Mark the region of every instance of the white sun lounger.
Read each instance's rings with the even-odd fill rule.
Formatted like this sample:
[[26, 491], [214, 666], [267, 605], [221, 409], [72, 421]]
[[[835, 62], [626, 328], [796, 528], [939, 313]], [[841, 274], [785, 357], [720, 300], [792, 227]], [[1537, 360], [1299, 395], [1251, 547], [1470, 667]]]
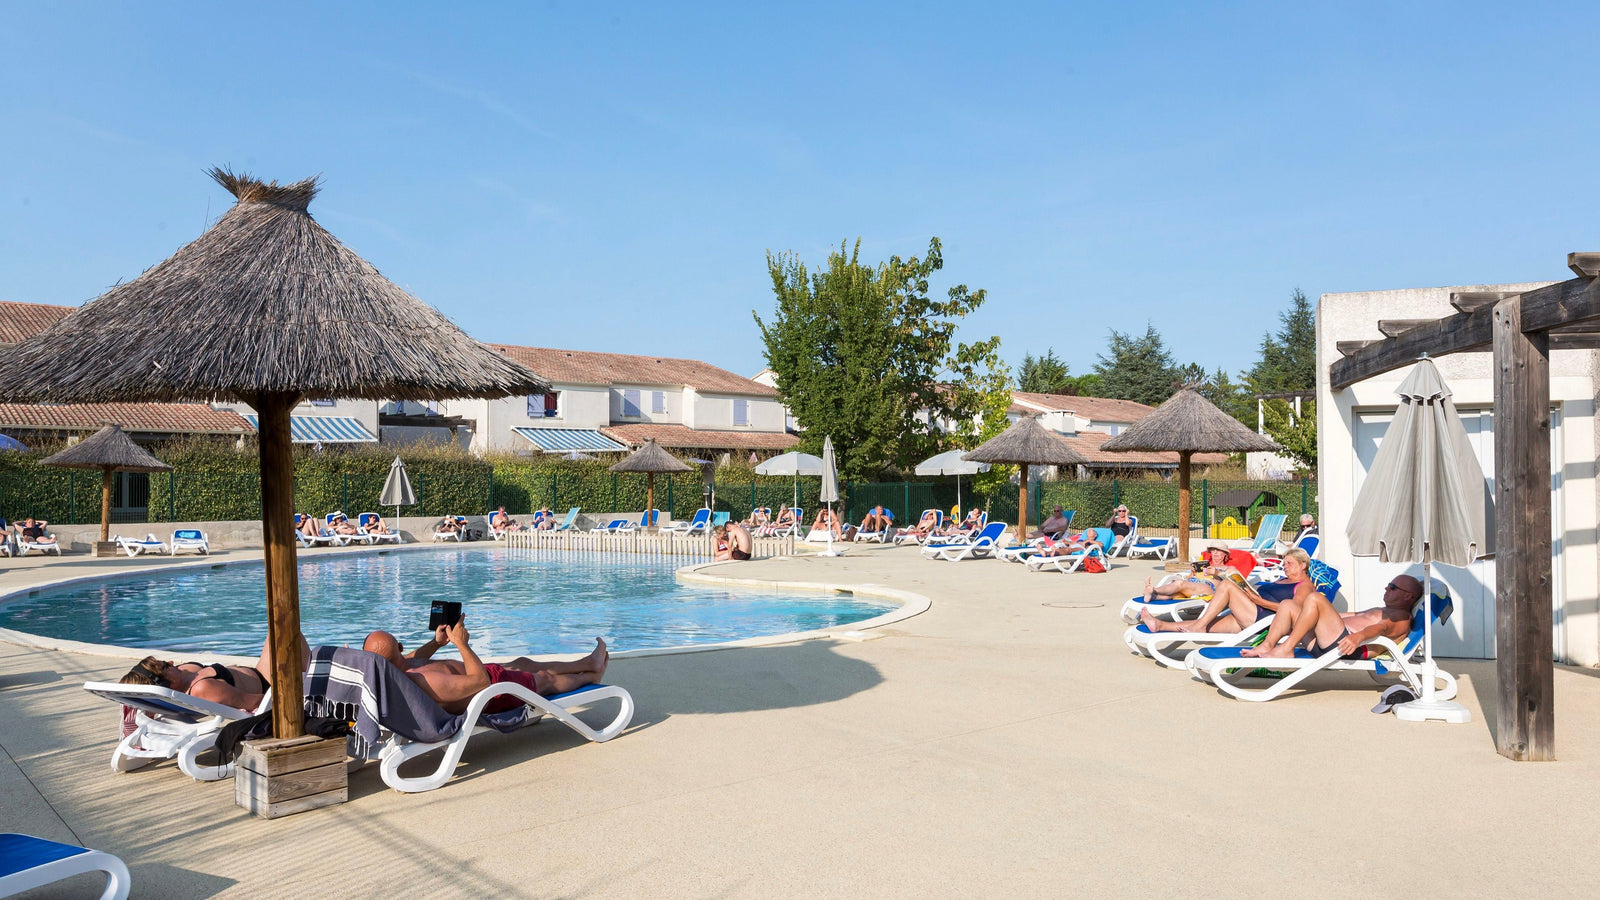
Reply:
[[383, 533], [372, 532], [368, 530], [370, 524], [378, 521], [382, 518], [376, 513], [367, 512], [358, 514], [358, 528], [363, 536], [367, 538], [369, 543], [381, 543], [386, 542], [403, 543], [403, 538], [398, 529]]
[[[1273, 616], [1266, 615], [1247, 625], [1238, 632], [1205, 632], [1197, 633], [1175, 632], [1152, 632], [1140, 622], [1130, 626], [1124, 634], [1124, 641], [1131, 650], [1152, 658], [1163, 667], [1177, 669], [1186, 668], [1186, 658], [1191, 649], [1202, 646], [1244, 646], [1250, 643], [1270, 625]], [[1337, 596], [1339, 584], [1336, 580], [1322, 592], [1331, 599]], [[1292, 595], [1291, 591], [1266, 598], [1280, 602]], [[1257, 585], [1264, 595], [1271, 592], [1271, 585]], [[1231, 615], [1225, 609], [1219, 617]], [[1199, 600], [1202, 610], [1207, 600]]]
[[[593, 684], [562, 694], [544, 697], [516, 683], [502, 682], [491, 685], [473, 697], [466, 712], [469, 721], [476, 723], [486, 703], [497, 696], [512, 695], [532, 707], [534, 712], [525, 724], [534, 724], [543, 713], [552, 716], [591, 741], [605, 742], [619, 735], [630, 724], [634, 709], [633, 699], [626, 690], [615, 685]], [[414, 742], [392, 734], [375, 750], [383, 781], [397, 792], [414, 793], [436, 789], [449, 781], [470, 739], [477, 734], [496, 731], [487, 725], [463, 726], [451, 739], [430, 743]], [[598, 729], [591, 727], [572, 711], [608, 699], [617, 699], [620, 705], [619, 711], [610, 722]], [[437, 768], [425, 775], [409, 777], [400, 774], [399, 769], [406, 761], [439, 749], [444, 750]]]
[[679, 522], [661, 529], [663, 533], [672, 533], [684, 536], [707, 533], [710, 529], [712, 510], [706, 507], [701, 507], [690, 520]]
[[169, 553], [168, 545], [151, 533], [142, 539], [128, 538], [119, 535], [114, 537], [114, 543], [131, 558], [147, 552], [152, 553]]
[[29, 551], [36, 551], [47, 554], [52, 552], [59, 556], [61, 552], [60, 542], [53, 534], [46, 532], [39, 540], [31, 541], [19, 534], [15, 537], [18, 557], [26, 556]]
[[297, 541], [304, 547], [311, 547], [319, 545], [327, 545], [331, 546], [339, 543], [339, 536], [324, 528], [319, 527], [317, 536], [309, 536], [300, 530], [305, 521], [306, 517], [296, 512], [294, 520]]
[[1231, 544], [1234, 548], [1245, 549], [1259, 556], [1264, 554], [1269, 555], [1274, 553], [1287, 516], [1283, 514], [1270, 514], [1264, 516], [1259, 524], [1255, 538], [1238, 539]]
[[440, 524], [446, 521], [453, 521], [456, 526], [455, 530], [446, 532], [434, 531], [432, 537], [433, 542], [453, 540], [459, 542], [463, 541], [467, 522], [466, 517], [457, 515], [443, 517]]
[[[926, 536], [918, 535], [910, 529], [901, 529], [895, 536], [893, 540], [894, 544], [921, 544], [926, 542], [931, 535]], [[929, 509], [922, 512], [919, 516], [917, 521], [920, 525], [921, 519], [931, 513], [934, 517], [933, 528], [943, 527], [944, 519], [943, 511], [936, 509]]]
[[209, 544], [207, 536], [204, 532], [193, 529], [181, 529], [173, 532], [171, 539], [171, 554], [175, 555], [179, 550], [191, 550], [203, 555], [209, 555]]
[[125, 900], [129, 895], [131, 876], [125, 864], [116, 856], [103, 852], [16, 833], [0, 833], [0, 897], [8, 897], [82, 874], [100, 871], [107, 875], [107, 884], [99, 900]]
[[246, 712], [161, 686], [125, 684], [109, 682], [90, 682], [83, 685], [85, 690], [136, 710], [136, 731], [121, 740], [112, 754], [111, 767], [114, 772], [124, 772], [143, 767], [156, 761], [176, 757], [181, 772], [198, 781], [213, 781], [228, 778], [233, 774], [233, 763], [213, 766], [199, 765], [197, 757], [213, 747], [220, 729], [230, 722], [262, 713], [270, 708], [272, 693], [268, 692], [255, 711]]
[[[1422, 649], [1425, 605], [1419, 600], [1413, 613], [1411, 629], [1402, 647], [1386, 637], [1377, 637], [1362, 645], [1382, 652], [1378, 659], [1352, 659], [1341, 656], [1336, 648], [1315, 656], [1302, 648], [1295, 648], [1293, 657], [1281, 658], [1243, 657], [1239, 646], [1201, 648], [1191, 651], [1185, 658], [1185, 666], [1194, 677], [1213, 683], [1221, 692], [1238, 699], [1253, 701], [1270, 701], [1320, 671], [1364, 671], [1377, 680], [1398, 676], [1421, 696], [1422, 690], [1422, 666], [1419, 657]], [[1437, 585], [1430, 606], [1439, 625], [1447, 622], [1453, 608], [1446, 590]], [[1264, 687], [1247, 687], [1242, 682], [1258, 669], [1286, 672], [1285, 676]], [[1455, 676], [1438, 669], [1438, 699], [1453, 700], [1458, 688]]]

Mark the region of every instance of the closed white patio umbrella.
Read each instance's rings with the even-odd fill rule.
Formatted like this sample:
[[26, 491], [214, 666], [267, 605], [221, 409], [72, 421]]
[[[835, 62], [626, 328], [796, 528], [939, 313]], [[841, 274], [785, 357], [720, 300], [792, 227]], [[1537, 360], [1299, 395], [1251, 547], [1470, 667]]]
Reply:
[[[1431, 605], [1433, 562], [1463, 567], [1488, 553], [1485, 479], [1451, 399], [1451, 393], [1431, 360], [1422, 358], [1399, 386], [1400, 405], [1386, 432], [1354, 507], [1346, 530], [1354, 556], [1375, 556], [1384, 561], [1424, 564], [1424, 595]], [[1432, 656], [1432, 608], [1424, 614], [1424, 653], [1422, 698], [1393, 708], [1398, 718], [1414, 721], [1437, 719], [1454, 723], [1470, 722], [1470, 712], [1460, 704], [1435, 698], [1437, 666]]]
[[399, 517], [399, 507], [405, 505], [414, 505], [416, 501], [414, 490], [409, 480], [403, 460], [397, 455], [392, 463], [379, 499], [380, 506], [394, 506], [396, 519]]
[[[824, 438], [822, 462], [822, 482], [819, 497], [820, 501], [828, 504], [831, 520], [834, 516], [832, 505], [839, 500], [835, 455], [830, 435]], [[842, 554], [833, 548], [832, 535], [832, 526], [828, 531], [828, 548], [821, 556], [837, 556]]]

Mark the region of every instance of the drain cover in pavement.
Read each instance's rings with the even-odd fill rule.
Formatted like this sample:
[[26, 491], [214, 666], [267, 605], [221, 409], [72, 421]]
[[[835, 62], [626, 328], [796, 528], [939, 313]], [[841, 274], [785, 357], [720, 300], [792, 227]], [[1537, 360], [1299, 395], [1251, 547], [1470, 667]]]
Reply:
[[1096, 602], [1078, 601], [1050, 601], [1040, 604], [1046, 607], [1074, 609], [1100, 608], [1106, 604]]

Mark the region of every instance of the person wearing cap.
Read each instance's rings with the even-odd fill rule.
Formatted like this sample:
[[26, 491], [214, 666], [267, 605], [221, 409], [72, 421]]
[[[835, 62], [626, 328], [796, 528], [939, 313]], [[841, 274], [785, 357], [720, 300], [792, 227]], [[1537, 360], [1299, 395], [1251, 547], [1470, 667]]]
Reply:
[[1289, 657], [1304, 640], [1308, 652], [1317, 657], [1336, 648], [1341, 656], [1364, 658], [1364, 644], [1379, 636], [1399, 641], [1410, 633], [1413, 607], [1423, 592], [1423, 584], [1410, 575], [1398, 575], [1385, 586], [1382, 606], [1354, 613], [1339, 614], [1328, 599], [1314, 592], [1303, 598], [1297, 596], [1282, 603], [1262, 645], [1241, 651], [1241, 655], [1255, 657]]
[[1058, 538], [1070, 528], [1070, 520], [1064, 515], [1063, 506], [1054, 506], [1051, 516], [1044, 520], [1039, 527], [1040, 531], [1053, 538]]
[[359, 534], [358, 528], [350, 522], [342, 511], [336, 511], [332, 516], [330, 523], [330, 528], [336, 533], [342, 535], [355, 535]]

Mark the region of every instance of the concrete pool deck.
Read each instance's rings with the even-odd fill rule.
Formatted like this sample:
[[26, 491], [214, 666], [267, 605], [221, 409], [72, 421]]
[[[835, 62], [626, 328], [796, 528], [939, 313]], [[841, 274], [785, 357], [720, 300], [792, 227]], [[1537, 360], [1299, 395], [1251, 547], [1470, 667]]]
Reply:
[[[1475, 719], [1469, 726], [1413, 725], [1368, 712], [1378, 693], [1365, 675], [1327, 674], [1304, 693], [1266, 704], [1241, 703], [1125, 651], [1117, 608], [1157, 566], [1124, 563], [1107, 575], [1033, 573], [999, 562], [933, 563], [906, 548], [858, 547], [839, 559], [809, 557], [724, 564], [708, 571], [764, 580], [884, 585], [930, 597], [929, 611], [851, 639], [615, 660], [607, 680], [630, 689], [639, 707], [631, 730], [608, 744], [590, 744], [556, 725], [475, 738], [453, 782], [432, 793], [405, 796], [385, 789], [372, 766], [352, 775], [349, 804], [267, 823], [233, 806], [231, 783], [192, 783], [170, 763], [118, 776], [109, 771], [117, 710], [78, 686], [125, 672], [126, 660], [0, 643], [0, 814], [4, 827], [119, 854], [132, 870], [136, 896], [177, 898], [416, 894], [443, 896], [802, 896], [1137, 895], [1224, 896], [1493, 895], [1593, 896], [1600, 882], [1592, 838], [1600, 821], [1600, 671], [1557, 667], [1557, 763], [1515, 764], [1495, 754], [1482, 706], [1494, 701], [1492, 662], [1447, 662]], [[71, 558], [7, 562], [0, 587], [130, 562]]]

